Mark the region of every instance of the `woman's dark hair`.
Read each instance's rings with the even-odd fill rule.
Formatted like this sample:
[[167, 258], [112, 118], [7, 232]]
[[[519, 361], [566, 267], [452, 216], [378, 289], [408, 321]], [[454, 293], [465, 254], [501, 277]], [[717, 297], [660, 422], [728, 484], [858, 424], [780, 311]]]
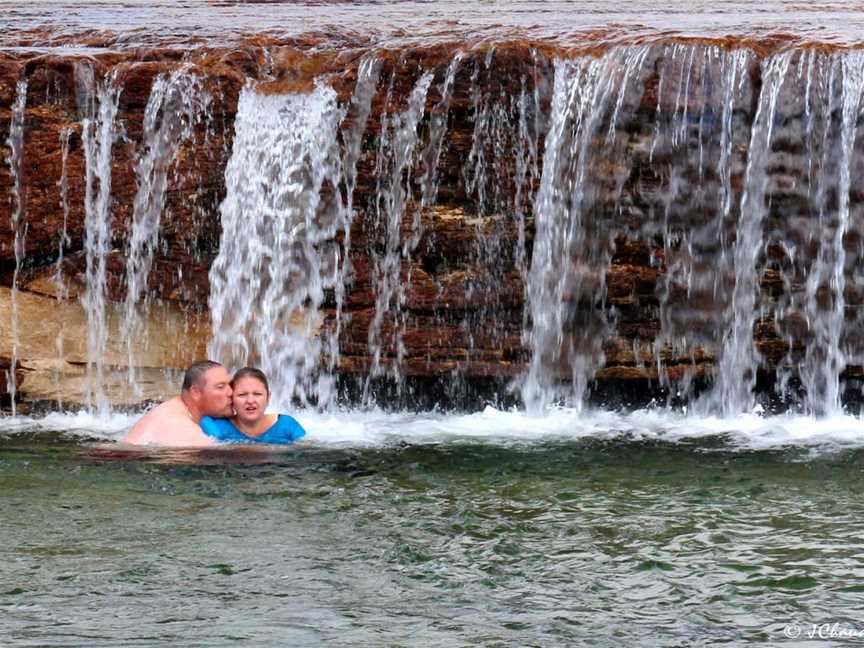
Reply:
[[244, 367], [236, 372], [230, 382], [230, 385], [233, 389], [238, 381], [243, 378], [251, 377], [256, 379], [263, 383], [268, 394], [270, 393], [269, 384], [265, 374], [260, 369], [252, 367]]

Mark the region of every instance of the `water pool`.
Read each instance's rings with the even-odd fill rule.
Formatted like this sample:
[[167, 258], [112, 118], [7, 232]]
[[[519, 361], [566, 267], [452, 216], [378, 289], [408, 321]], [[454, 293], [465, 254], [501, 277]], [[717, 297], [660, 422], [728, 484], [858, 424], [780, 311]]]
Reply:
[[121, 433], [123, 418], [103, 424], [80, 416], [4, 422], [0, 450], [0, 505], [3, 533], [0, 566], [0, 638], [8, 646], [228, 645], [293, 646], [617, 646], [788, 645], [795, 632], [800, 645], [834, 645], [859, 640], [864, 569], [860, 522], [864, 515], [864, 447], [852, 440], [853, 418], [818, 423], [804, 419], [763, 419], [725, 431], [710, 421], [655, 415], [562, 412], [543, 419], [489, 410], [475, 415], [358, 414], [338, 425], [341, 414], [306, 418], [310, 443], [283, 451], [120, 451], [104, 442]]

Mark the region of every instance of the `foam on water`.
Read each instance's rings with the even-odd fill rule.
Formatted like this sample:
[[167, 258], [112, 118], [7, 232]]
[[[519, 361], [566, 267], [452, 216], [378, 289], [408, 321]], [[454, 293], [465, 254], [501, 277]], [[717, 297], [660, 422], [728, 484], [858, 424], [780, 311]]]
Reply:
[[108, 417], [82, 410], [75, 412], [52, 412], [42, 417], [16, 416], [4, 418], [0, 427], [0, 439], [11, 437], [24, 433], [62, 433], [71, 438], [91, 439], [96, 438], [112, 441], [118, 439], [140, 418], [140, 414], [122, 414], [114, 412]]
[[[625, 413], [599, 409], [558, 408], [543, 416], [535, 416], [523, 410], [499, 410], [490, 406], [480, 412], [463, 414], [428, 412], [418, 413], [391, 413], [378, 410], [340, 410], [323, 413], [305, 410], [293, 414], [308, 432], [304, 444], [320, 447], [366, 448], [408, 444], [430, 444], [477, 443], [493, 445], [529, 445], [546, 442], [589, 440], [683, 444], [722, 438], [720, 449], [738, 451], [763, 451], [790, 448], [808, 449], [815, 455], [846, 449], [864, 448], [864, 418], [846, 414], [822, 418], [789, 414], [772, 416], [751, 413], [732, 418], [708, 417], [657, 409]], [[138, 418], [138, 414], [115, 414], [107, 419], [83, 411], [51, 414], [41, 418], [18, 416], [4, 419], [0, 432], [0, 439], [26, 434], [60, 434], [69, 439], [117, 441]]]

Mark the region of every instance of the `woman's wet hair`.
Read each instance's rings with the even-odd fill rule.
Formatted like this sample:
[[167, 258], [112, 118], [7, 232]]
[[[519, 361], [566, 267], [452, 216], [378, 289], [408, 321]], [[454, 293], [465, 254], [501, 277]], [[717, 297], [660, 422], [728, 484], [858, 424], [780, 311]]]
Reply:
[[253, 367], [244, 367], [236, 372], [230, 382], [230, 386], [234, 389], [235, 385], [240, 379], [250, 377], [259, 380], [265, 387], [266, 392], [270, 394], [269, 384], [264, 372], [257, 368]]

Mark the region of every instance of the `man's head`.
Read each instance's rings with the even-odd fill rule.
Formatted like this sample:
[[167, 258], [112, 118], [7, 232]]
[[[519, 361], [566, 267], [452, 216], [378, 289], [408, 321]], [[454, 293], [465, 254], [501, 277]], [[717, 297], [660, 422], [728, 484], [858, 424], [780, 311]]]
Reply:
[[213, 361], [206, 360], [193, 363], [186, 371], [183, 382], [181, 396], [188, 407], [200, 416], [224, 417], [233, 415], [231, 396], [230, 377], [223, 365]]

